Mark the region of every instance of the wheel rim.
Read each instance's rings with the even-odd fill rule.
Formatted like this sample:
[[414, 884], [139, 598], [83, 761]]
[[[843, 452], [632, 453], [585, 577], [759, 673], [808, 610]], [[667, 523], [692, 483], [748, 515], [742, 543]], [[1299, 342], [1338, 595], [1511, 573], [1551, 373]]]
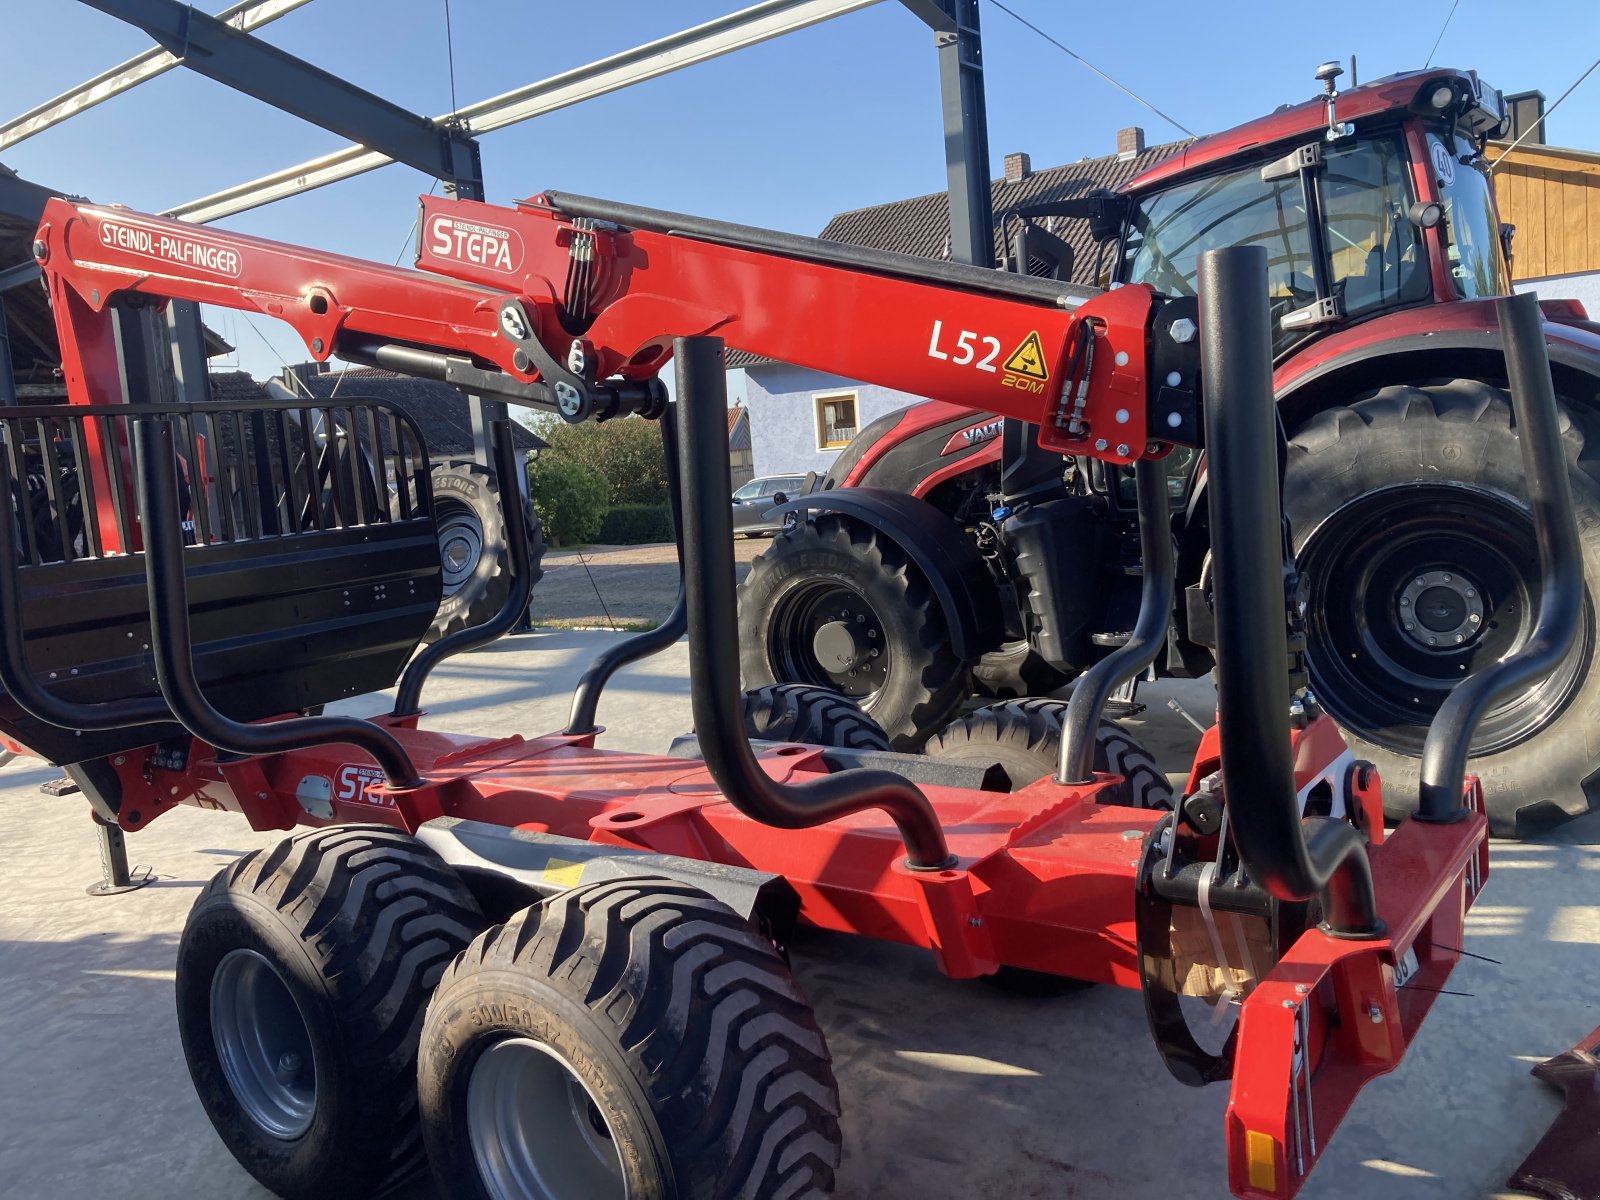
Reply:
[[779, 600], [769, 627], [768, 656], [778, 680], [827, 687], [863, 702], [875, 696], [887, 678], [894, 658], [882, 622], [860, 590], [830, 579], [798, 585]]
[[[1319, 699], [1344, 726], [1378, 746], [1413, 756], [1419, 755], [1433, 714], [1457, 683], [1526, 644], [1537, 620], [1540, 573], [1531, 518], [1507, 496], [1459, 483], [1392, 486], [1369, 493], [1333, 512], [1312, 531], [1299, 555], [1300, 569], [1308, 581], [1307, 656], [1312, 686]], [[1559, 713], [1574, 692], [1589, 654], [1589, 622], [1584, 623], [1582, 652], [1569, 655], [1545, 677], [1488, 709], [1470, 746], [1475, 755], [1504, 750], [1538, 733]]]
[[476, 516], [468, 510], [456, 505], [441, 505], [440, 522], [438, 526], [438, 536], [443, 574], [443, 596], [450, 597], [475, 575], [483, 555], [484, 541], [481, 525]]
[[210, 1015], [214, 1040], [223, 1071], [237, 1101], [250, 1119], [274, 1137], [292, 1141], [310, 1127], [316, 1107], [316, 1080], [311, 1039], [304, 1017], [279, 972], [264, 956], [253, 950], [240, 948], [229, 952], [220, 962], [211, 982]]
[[613, 1132], [588, 1088], [565, 1059], [544, 1043], [524, 1038], [509, 1038], [496, 1042], [484, 1051], [472, 1068], [467, 1087], [467, 1129], [476, 1164], [488, 1193], [499, 1200], [626, 1200], [628, 1191]]

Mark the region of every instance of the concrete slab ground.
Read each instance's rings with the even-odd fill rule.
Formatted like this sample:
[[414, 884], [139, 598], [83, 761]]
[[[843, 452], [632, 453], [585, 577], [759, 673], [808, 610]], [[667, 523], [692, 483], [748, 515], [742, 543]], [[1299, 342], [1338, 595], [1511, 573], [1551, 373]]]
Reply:
[[[848, 1200], [1219, 1197], [1225, 1195], [1221, 1135], [1226, 1089], [1187, 1090], [1168, 1077], [1150, 1044], [1138, 995], [1106, 987], [1054, 999], [1025, 999], [941, 977], [923, 953], [815, 933], [795, 947], [795, 967], [829, 1038], [844, 1103], [845, 1158], [837, 1192]], [[206, 880], [238, 854], [279, 837], [252, 833], [239, 816], [179, 809], [129, 840], [130, 856], [160, 873], [156, 885], [119, 898], [93, 899], [82, 890], [98, 876], [95, 842], [81, 799], [40, 797], [36, 787], [55, 772], [18, 761], [0, 772], [0, 1197], [22, 1200], [257, 1198], [266, 1196], [230, 1159], [194, 1099], [183, 1064], [171, 999], [175, 947], [187, 909]], [[1366, 1090], [1302, 1195], [1319, 1200], [1460, 1200], [1491, 1195], [1555, 1116], [1557, 1099], [1527, 1073], [1600, 1023], [1600, 814], [1532, 843], [1496, 845], [1489, 888], [1471, 916], [1467, 949], [1500, 961], [1465, 960], [1449, 984], [1470, 997], [1443, 996], [1400, 1070]], [[436, 724], [476, 732], [539, 732], [561, 723], [575, 676], [611, 634], [560, 632], [515, 637], [442, 666], [428, 695]], [[608, 746], [657, 751], [688, 726], [687, 649], [682, 644], [618, 677], [600, 711]], [[1163, 704], [1175, 693], [1197, 714], [1210, 714], [1207, 683], [1152, 687], [1142, 736], [1177, 770], [1193, 735]], [[420, 1184], [411, 1200], [433, 1196]]]

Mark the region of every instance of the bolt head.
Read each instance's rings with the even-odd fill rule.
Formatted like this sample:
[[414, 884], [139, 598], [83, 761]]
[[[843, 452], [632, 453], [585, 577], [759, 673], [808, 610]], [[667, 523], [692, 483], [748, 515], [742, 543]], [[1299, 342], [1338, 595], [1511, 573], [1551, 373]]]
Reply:
[[1370, 1022], [1374, 1024], [1384, 1024], [1384, 1016], [1382, 1011], [1376, 1003], [1369, 1005], [1367, 1012]]
[[1404, 625], [1405, 630], [1409, 631], [1413, 631], [1415, 627], [1414, 623], [1407, 621]]
[[1119, 457], [1127, 457], [1130, 453], [1130, 447], [1126, 444], [1119, 444], [1116, 448], [1116, 452]]
[[48, 246], [43, 239], [35, 239], [32, 243], [32, 253], [36, 260], [42, 264], [48, 260], [49, 250]]
[[1169, 334], [1174, 342], [1180, 344], [1187, 344], [1195, 340], [1197, 333], [1197, 327], [1194, 321], [1188, 318], [1179, 318], [1173, 322], [1169, 329]]
[[1100, 452], [1104, 452], [1108, 447], [1109, 443], [1106, 439], [1102, 438], [1095, 441], [1095, 449]]

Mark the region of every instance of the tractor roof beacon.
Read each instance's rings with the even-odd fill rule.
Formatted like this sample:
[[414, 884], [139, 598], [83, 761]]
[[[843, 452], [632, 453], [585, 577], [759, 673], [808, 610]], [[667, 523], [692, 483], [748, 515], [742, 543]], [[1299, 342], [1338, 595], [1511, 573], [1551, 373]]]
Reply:
[[[1234, 1080], [1225, 1135], [1235, 1195], [1292, 1197], [1363, 1084], [1395, 1067], [1460, 955], [1463, 919], [1488, 870], [1482, 788], [1462, 773], [1467, 739], [1493, 693], [1566, 651], [1581, 602], [1557, 415], [1531, 300], [1504, 304], [1525, 482], [1548, 580], [1535, 638], [1455, 692], [1429, 734], [1417, 815], [1385, 834], [1377, 782], [1304, 690], [1297, 608], [1285, 588], [1269, 375], [1267, 253], [1252, 247], [1211, 251], [1196, 263], [1197, 305], [1134, 284], [1102, 295], [550, 191], [513, 208], [424, 196], [417, 272], [116, 209], [53, 199], [36, 244], [61, 336], [69, 406], [4, 410], [0, 487], [29, 473], [20, 432], [32, 430], [47, 461], [37, 522], [0, 523], [0, 734], [69, 767], [101, 818], [133, 832], [183, 801], [244, 812], [256, 829], [313, 827], [223, 870], [196, 902], [178, 952], [177, 995], [183, 1045], [202, 1105], [242, 1166], [282, 1196], [373, 1195], [428, 1160], [450, 1190], [502, 1196], [781, 1195], [830, 1190], [839, 1155], [838, 1097], [824, 1039], [779, 950], [794, 919], [926, 948], [951, 977], [1023, 972], [1141, 988], [1158, 1051], [1181, 1080]], [[748, 741], [735, 663], [710, 649], [735, 619], [723, 343], [994, 410], [1036, 428], [1043, 448], [1134, 470], [1144, 544], [1146, 601], [1121, 649], [1092, 668], [1066, 711], [1058, 772], [1013, 791], [989, 785], [990, 773], [881, 750]], [[426, 446], [401, 412], [354, 396], [298, 419], [337, 421], [364, 453], [297, 458], [283, 429], [302, 401], [195, 407], [164, 399], [164, 362], [139, 355], [141, 324], [172, 298], [273, 312], [311, 352], [412, 372], [586, 421], [636, 412], [659, 421], [682, 537], [683, 592], [673, 621], [603, 655], [581, 681], [567, 730], [494, 740], [425, 729], [420, 694], [435, 664], [505, 628], [525, 604], [530, 567], [521, 505], [504, 503], [515, 584], [499, 615], [414, 653], [439, 604], [441, 568]], [[1123, 777], [1095, 767], [1103, 699], [1157, 653], [1171, 608], [1164, 455], [1208, 447], [1220, 714], [1174, 807], [1128, 807]], [[611, 671], [688, 632], [699, 758], [618, 754], [596, 748], [595, 703]], [[248, 450], [237, 488], [198, 472], [194, 544], [184, 544], [178, 479], [220, 422]], [[1024, 364], [1009, 374], [926, 351], [939, 321], [983, 331]], [[1184, 1016], [1195, 995], [1240, 1013], [1224, 1046], [1203, 1048]], [[1221, 910], [1239, 919], [1249, 961], [1218, 960], [1191, 935]], [[397, 685], [394, 709], [367, 719], [306, 715], [330, 700]], [[821, 347], [805, 332], [823, 314], [858, 338]], [[1196, 321], [1199, 340], [1172, 350], [1173, 308]], [[49, 484], [69, 464], [81, 483], [75, 508]], [[678, 401], [669, 405], [655, 373], [675, 357]], [[514, 468], [508, 423], [499, 424], [496, 468]], [[1174, 352], [1187, 355], [1182, 389], [1164, 382]], [[749, 1120], [726, 1119], [737, 1094]]]
[[[1318, 97], [1196, 141], [1112, 191], [1036, 203], [1001, 215], [1011, 260], [1038, 275], [1071, 270], [1035, 232], [1053, 217], [1086, 220], [1099, 246], [1094, 276], [1150, 287], [1169, 301], [1161, 372], [1176, 388], [1160, 419], [1181, 430], [1195, 413], [1182, 399], [1191, 374], [1177, 341], [1191, 338], [1199, 254], [1222, 245], [1260, 245], [1269, 256], [1274, 394], [1290, 439], [1284, 496], [1307, 589], [1307, 660], [1313, 692], [1359, 750], [1399, 784], [1389, 816], [1402, 816], [1430, 720], [1453, 688], [1531, 636], [1541, 582], [1531, 554], [1532, 517], [1513, 483], [1519, 468], [1494, 298], [1510, 293], [1511, 227], [1499, 224], [1482, 150], [1505, 119], [1502, 98], [1471, 71], [1406, 72], [1340, 93], [1337, 64], [1325, 65]], [[870, 423], [838, 457], [821, 490], [790, 507], [828, 517], [794, 526], [757, 560], [742, 588], [745, 679], [828, 683], [858, 698], [904, 750], [934, 738], [975, 690], [1001, 698], [1049, 694], [1122, 643], [1136, 609], [1138, 558], [1132, 474], [1082, 455], [1048, 456], [1024, 432], [937, 398]], [[1600, 636], [1591, 614], [1576, 655], [1498, 701], [1473, 739], [1473, 770], [1492, 783], [1490, 820], [1498, 834], [1522, 835], [1589, 809], [1583, 782], [1600, 768], [1600, 749], [1580, 729], [1600, 699], [1600, 672], [1590, 667]], [[1600, 328], [1572, 301], [1542, 305], [1580, 528], [1600, 529], [1600, 482], [1586, 448], [1600, 433]], [[1198, 453], [1167, 458], [1178, 574], [1172, 640], [1155, 667], [1164, 674], [1200, 674], [1210, 668], [1207, 467]], [[876, 660], [825, 658], [815, 650], [823, 625], [847, 609], [882, 648]], [[865, 595], [865, 549], [900, 564], [917, 599], [907, 613]], [[846, 536], [857, 549], [824, 573], [798, 565]], [[895, 490], [921, 502], [884, 504], [864, 491], [845, 509], [837, 487]], [[1590, 579], [1600, 578], [1600, 532], [1582, 539]], [[968, 531], [969, 554], [943, 548], [952, 518]], [[931, 619], [949, 636], [924, 644], [915, 631]]]

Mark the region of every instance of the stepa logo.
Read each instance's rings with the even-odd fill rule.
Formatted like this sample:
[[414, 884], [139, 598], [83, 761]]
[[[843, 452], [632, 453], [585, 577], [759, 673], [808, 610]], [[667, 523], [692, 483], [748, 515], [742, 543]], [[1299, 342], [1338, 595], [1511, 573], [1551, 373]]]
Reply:
[[471, 264], [506, 274], [514, 274], [521, 266], [524, 252], [522, 240], [516, 231], [464, 220], [445, 214], [432, 216], [428, 226], [428, 248], [435, 256]]
[[335, 796], [338, 800], [348, 802], [354, 801], [380, 806], [392, 806], [394, 800], [380, 793], [375, 794], [373, 790], [385, 784], [385, 776], [382, 770], [376, 767], [358, 764], [345, 764], [337, 771]]

